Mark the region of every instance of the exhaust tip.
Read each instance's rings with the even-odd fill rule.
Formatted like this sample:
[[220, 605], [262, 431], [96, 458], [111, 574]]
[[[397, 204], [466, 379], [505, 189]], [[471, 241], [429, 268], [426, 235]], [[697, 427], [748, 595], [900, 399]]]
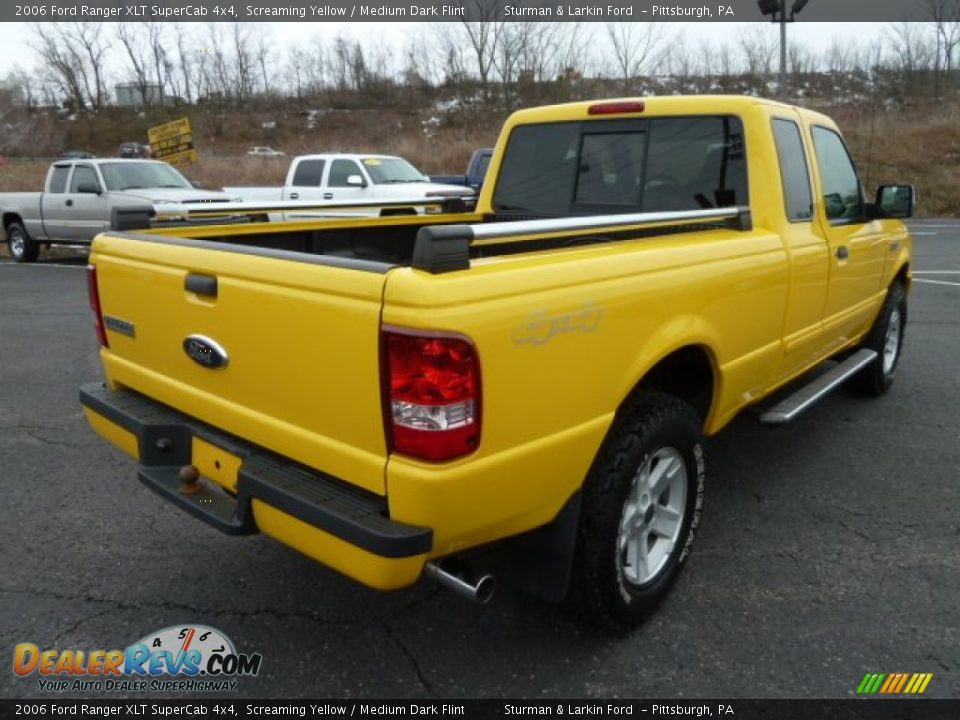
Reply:
[[434, 562], [428, 562], [425, 567], [424, 572], [441, 586], [459, 595], [482, 605], [488, 604], [494, 594], [496, 583], [494, 576], [487, 574], [477, 575], [465, 566], [451, 562], [445, 563], [446, 567]]
[[479, 578], [475, 587], [475, 601], [481, 605], [485, 605], [489, 603], [495, 593], [496, 583], [494, 576], [488, 574]]

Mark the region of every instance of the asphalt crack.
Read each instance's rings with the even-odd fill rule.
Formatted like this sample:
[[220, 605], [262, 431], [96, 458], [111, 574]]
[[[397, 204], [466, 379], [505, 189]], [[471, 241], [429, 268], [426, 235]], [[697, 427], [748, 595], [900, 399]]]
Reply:
[[819, 514], [810, 508], [806, 508], [809, 515], [823, 524], [838, 525], [847, 531], [859, 537], [867, 542], [873, 543], [873, 539], [858, 529], [849, 525], [841, 519], [832, 519]]
[[114, 608], [108, 608], [91, 614], [80, 619], [68, 628], [60, 632], [50, 643], [50, 647], [57, 647], [57, 644], [65, 637], [76, 631], [78, 628], [86, 623], [113, 612]]
[[392, 627], [388, 621], [382, 620], [382, 625], [389, 639], [398, 647], [402, 654], [406, 656], [411, 665], [416, 678], [423, 690], [433, 697], [439, 697], [428, 679], [415, 654], [402, 640], [394, 631]]

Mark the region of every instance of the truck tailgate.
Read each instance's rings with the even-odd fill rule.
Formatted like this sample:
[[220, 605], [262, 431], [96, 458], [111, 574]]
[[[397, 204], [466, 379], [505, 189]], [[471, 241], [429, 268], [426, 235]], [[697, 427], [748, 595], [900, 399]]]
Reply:
[[[168, 238], [101, 235], [95, 241], [90, 261], [95, 267], [109, 347], [101, 352], [109, 385], [130, 388], [239, 437], [382, 495], [386, 449], [382, 421], [379, 368], [379, 327], [383, 285], [389, 265]], [[223, 353], [227, 363], [215, 368], [203, 355], [212, 345], [216, 357]], [[200, 346], [188, 342], [190, 336], [200, 336]]]

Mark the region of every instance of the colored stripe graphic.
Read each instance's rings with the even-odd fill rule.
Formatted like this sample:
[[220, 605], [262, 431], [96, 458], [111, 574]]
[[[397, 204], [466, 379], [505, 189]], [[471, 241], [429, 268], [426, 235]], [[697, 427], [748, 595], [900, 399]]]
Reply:
[[932, 678], [932, 673], [866, 673], [856, 689], [856, 694], [920, 694], [924, 693]]
[[904, 686], [907, 680], [908, 676], [906, 673], [902, 673], [900, 680], [897, 685], [893, 692], [900, 693]]

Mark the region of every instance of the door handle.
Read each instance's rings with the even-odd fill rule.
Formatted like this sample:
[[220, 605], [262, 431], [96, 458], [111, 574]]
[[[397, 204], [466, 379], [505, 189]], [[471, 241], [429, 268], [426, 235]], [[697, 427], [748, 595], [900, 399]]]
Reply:
[[842, 260], [843, 259], [847, 259], [849, 256], [849, 251], [847, 246], [839, 246], [836, 252], [837, 257]]
[[299, 197], [299, 193], [293, 192], [295, 193], [290, 193], [289, 196], [290, 199], [298, 199]]
[[65, 202], [66, 206], [71, 207], [73, 206], [73, 200], [71, 199], [67, 199]]
[[218, 293], [218, 277], [204, 274], [191, 272], [186, 275], [184, 286], [187, 291], [200, 295], [216, 298]]
[[333, 197], [333, 193], [324, 193], [323, 196], [324, 199], [332, 199]]

